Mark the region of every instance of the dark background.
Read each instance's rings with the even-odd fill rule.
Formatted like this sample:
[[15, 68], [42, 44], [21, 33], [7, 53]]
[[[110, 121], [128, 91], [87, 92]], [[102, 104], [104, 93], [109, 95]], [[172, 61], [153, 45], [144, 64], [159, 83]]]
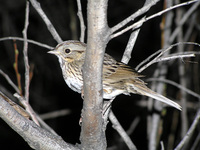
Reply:
[[[81, 115], [82, 101], [81, 96], [68, 88], [63, 79], [60, 67], [57, 59], [55, 56], [47, 54], [47, 49], [31, 44], [29, 44], [28, 52], [29, 58], [29, 62], [34, 68], [30, 88], [30, 102], [32, 107], [38, 114], [42, 114], [53, 111], [63, 109], [68, 109], [72, 112], [68, 115], [52, 119], [44, 120], [49, 125], [67, 142], [74, 144], [79, 142], [79, 137], [81, 128], [79, 125], [80, 113]], [[76, 1], [72, 0], [40, 0], [41, 6], [63, 40], [79, 40], [79, 21], [77, 15], [77, 8]], [[146, 118], [148, 113], [146, 107], [138, 106], [138, 101], [143, 97], [136, 95], [128, 96], [120, 95], [114, 100], [112, 109], [126, 131], [128, 129], [131, 123], [136, 117], [140, 118], [139, 124], [131, 135], [132, 140], [136, 145], [138, 149], [147, 149], [147, 141], [146, 126], [147, 122]], [[142, 26], [132, 54], [132, 58], [129, 63], [133, 68], [150, 55], [161, 48], [161, 34], [160, 27], [161, 17], [158, 17], [147, 22]], [[11, 36], [22, 37], [22, 31], [24, 27], [25, 13], [25, 0], [8, 0], [6, 1], [0, 0], [0, 38]], [[108, 14], [108, 22], [110, 27], [111, 27], [118, 23], [142, 7], [144, 0], [138, 0], [134, 1], [128, 0], [120, 0], [116, 1], [109, 1]], [[51, 35], [42, 19], [30, 4], [30, 15], [28, 31], [28, 38], [55, 47], [57, 44]], [[13, 68], [14, 58], [13, 40], [7, 41], [0, 41], [0, 68], [9, 75], [13, 82], [17, 84], [15, 73]], [[7, 149], [19, 148], [22, 149], [31, 149], [24, 140], [7, 125], [4, 121], [0, 119], [0, 140], [1, 146], [5, 145]], [[106, 52], [110, 54], [118, 60], [121, 60], [122, 55], [127, 43], [131, 31], [124, 34], [110, 41], [107, 47]], [[120, 139], [118, 134], [109, 123], [107, 131], [108, 147], [119, 142], [118, 149], [126, 149], [126, 147]], [[19, 52], [19, 68], [22, 78], [22, 87], [24, 87], [24, 73], [23, 50], [23, 42], [17, 41], [17, 44]], [[12, 96], [15, 92], [12, 88], [2, 76], [0, 76], [0, 90], [12, 98]], [[159, 2], [153, 7], [150, 10], [146, 15], [149, 16], [163, 9], [163, 3]], [[153, 65], [143, 72], [147, 78], [151, 77], [157, 65]], [[166, 123], [170, 117], [170, 113], [173, 108], [168, 108], [169, 112], [164, 118], [165, 123], [164, 127], [168, 128], [168, 123]], [[82, 4], [83, 14], [85, 18], [85, 25], [86, 23], [86, 0], [82, 0]], [[179, 79], [174, 74], [173, 66], [172, 69], [168, 76], [175, 80]], [[167, 142], [167, 137], [164, 131], [163, 141]], [[174, 65], [179, 61], [173, 61]]]

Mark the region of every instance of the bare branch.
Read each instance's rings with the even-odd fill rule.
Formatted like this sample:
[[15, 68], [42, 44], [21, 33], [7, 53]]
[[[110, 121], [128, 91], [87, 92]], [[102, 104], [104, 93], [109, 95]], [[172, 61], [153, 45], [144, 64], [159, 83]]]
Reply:
[[126, 132], [128, 135], [132, 135], [130, 134], [133, 133], [133, 132], [136, 128], [139, 122], [140, 122], [140, 118], [138, 117], [136, 117], [132, 122], [129, 128]]
[[24, 56], [25, 72], [25, 94], [24, 96], [26, 101], [28, 102], [29, 100], [29, 89], [30, 83], [29, 74], [29, 70], [30, 66], [29, 68], [28, 55], [28, 46], [27, 37], [27, 33], [29, 21], [29, 1], [26, 1], [26, 10], [25, 19], [25, 23], [23, 32], [24, 42], [24, 47], [23, 52]]
[[173, 32], [169, 39], [169, 42], [172, 43], [173, 42], [175, 38], [178, 34], [181, 28], [191, 15], [192, 14], [193, 14], [196, 9], [197, 9], [200, 4], [200, 2], [198, 2], [194, 4], [193, 5], [186, 13], [185, 12], [183, 18], [181, 20], [180, 19], [176, 28]]
[[[139, 33], [140, 29], [136, 29], [138, 30], [132, 32], [130, 36], [129, 40], [124, 53], [121, 61], [122, 62], [126, 64], [128, 63], [131, 57], [131, 54], [137, 38]], [[146, 0], [144, 6], [142, 7], [145, 7], [147, 5], [152, 4], [152, 1], [148, 0]], [[144, 18], [147, 16], [142, 17]]]
[[125, 50], [121, 61], [122, 62], [126, 64], [128, 63], [131, 58], [131, 54], [136, 41], [137, 37], [139, 33], [140, 29], [136, 29], [138, 30], [132, 32], [131, 34]]
[[193, 150], [197, 149], [200, 139], [200, 131], [197, 137], [194, 142], [194, 143], [191, 148], [191, 150]]
[[0, 94], [3, 98], [3, 99], [9, 103], [11, 107], [12, 106], [19, 114], [28, 119], [30, 119], [30, 116], [28, 112], [26, 111], [20, 106], [13, 101], [11, 100], [0, 92]]
[[192, 135], [197, 127], [198, 123], [199, 125], [200, 117], [200, 109], [199, 109], [193, 122], [188, 131], [182, 140], [177, 146], [175, 149], [176, 150], [181, 150], [185, 143], [186, 143], [190, 140]]
[[112, 111], [110, 111], [109, 118], [113, 125], [113, 127], [116, 131], [117, 129], [117, 131], [123, 139], [126, 144], [130, 150], [137, 150], [136, 146], [134, 145], [130, 138], [120, 124], [115, 116]]
[[[181, 105], [183, 109], [181, 115], [181, 122], [182, 120], [181, 129], [181, 137], [183, 138], [186, 133], [188, 129], [188, 121], [187, 116], [188, 112], [187, 107], [187, 93], [185, 91], [181, 90], [180, 92], [181, 98]], [[187, 87], [187, 80], [185, 74], [185, 65], [181, 62], [179, 62], [178, 70], [180, 79], [179, 77], [180, 84], [184, 86], [185, 87]], [[176, 19], [175, 17], [176, 26], [178, 27], [182, 17], [186, 15], [185, 14], [182, 9], [178, 8], [177, 10], [176, 8]], [[177, 35], [177, 41], [182, 42], [183, 40], [183, 27], [181, 26], [180, 25], [179, 32]], [[179, 53], [184, 51], [184, 45], [179, 45], [177, 49]], [[180, 3], [180, 0], [175, 0], [175, 3]]]
[[152, 0], [154, 1], [149, 1], [149, 3], [143, 7], [133, 14], [124, 20], [113, 27], [111, 29], [111, 33], [113, 33], [123, 27], [128, 23], [131, 21], [132, 21], [139, 16], [147, 12], [152, 6], [156, 4], [159, 0]]
[[26, 110], [30, 115], [32, 120], [39, 126], [40, 126], [40, 125], [37, 119], [36, 114], [30, 105], [27, 100], [24, 100], [26, 99], [22, 96], [21, 96], [17, 93], [15, 93], [14, 96], [19, 99], [19, 100], [22, 104]]
[[42, 128], [46, 129], [48, 131], [53, 134], [58, 136], [58, 134], [47, 124], [40, 118], [41, 117], [37, 115], [37, 119], [39, 122]]
[[155, 142], [157, 142], [156, 139], [160, 139], [160, 137], [158, 135], [158, 131], [160, 128], [159, 124], [160, 120], [160, 115], [154, 113], [152, 119], [153, 117], [152, 122], [152, 124], [149, 138], [150, 140], [149, 145], [149, 149], [152, 150], [156, 149], [156, 147], [157, 143]]
[[173, 81], [166, 79], [160, 79], [154, 78], [150, 78], [146, 81], [156, 81], [163, 82], [169, 84], [170, 84], [184, 91], [193, 96], [198, 98], [199, 99], [200, 99], [200, 95], [183, 86]]
[[12, 81], [9, 76], [0, 69], [0, 73], [7, 81], [14, 89], [17, 93], [21, 93], [20, 92], [18, 88]]
[[[27, 42], [37, 45], [41, 47], [43, 47], [50, 50], [54, 49], [55, 48], [48, 45], [42, 43], [29, 39], [27, 39]], [[24, 41], [24, 38], [16, 37], [3, 37], [5, 38], [0, 38], [0, 41], [13, 40]]]
[[147, 68], [151, 65], [158, 62], [166, 61], [175, 59], [179, 58], [183, 59], [181, 58], [194, 57], [196, 56], [192, 53], [190, 54], [176, 54], [170, 55], [163, 57], [157, 58], [151, 61], [147, 64], [142, 67], [142, 68], [137, 71], [140, 72], [141, 72]]
[[67, 109], [62, 109], [64, 110], [59, 110], [47, 113], [38, 115], [42, 118], [40, 119], [47, 120], [45, 119], [50, 119], [63, 116], [71, 114], [71, 110]]
[[142, 18], [141, 20], [137, 22], [132, 25], [129, 26], [124, 29], [123, 29], [120, 31], [111, 35], [110, 38], [111, 39], [112, 39], [119, 36], [128, 31], [132, 29], [133, 30], [141, 27], [143, 23], [147, 21], [145, 18]]
[[102, 70], [104, 54], [106, 45], [108, 41], [109, 29], [107, 23], [107, 5], [108, 1], [106, 0], [92, 1], [94, 0], [88, 0], [87, 10], [88, 30], [87, 48], [86, 50], [85, 61], [83, 67], [83, 77], [84, 85], [83, 83], [84, 95], [84, 99], [82, 113], [83, 118], [81, 134], [81, 143], [82, 149], [106, 149], [107, 145], [106, 141], [104, 125], [104, 121], [102, 117], [103, 97], [102, 99], [103, 94], [102, 85]]
[[161, 148], [161, 150], [165, 150], [163, 141], [160, 142]]
[[158, 61], [155, 62], [167, 61], [179, 58], [182, 59], [184, 58], [195, 57], [195, 54], [194, 53], [188, 54], [184, 54], [176, 53], [178, 54], [167, 55], [169, 56], [162, 57], [156, 60]]
[[[157, 51], [151, 55], [143, 61], [138, 65], [137, 66], [135, 69], [139, 71], [137, 72], [141, 72], [149, 66], [153, 64], [153, 63], [157, 61], [158, 63], [159, 58], [170, 50], [174, 47], [176, 46], [185, 44], [190, 45], [190, 44], [193, 45], [200, 46], [200, 44], [192, 42], [180, 42], [169, 46], [169, 47], [161, 49]], [[194, 57], [195, 56], [191, 56], [195, 54], [200, 54], [197, 52], [185, 52], [183, 53], [176, 53], [172, 55], [171, 56], [172, 56], [174, 57], [172, 58], [177, 58], [175, 57], [174, 56], [183, 55], [191, 55], [190, 57]], [[156, 56], [154, 59], [152, 61], [145, 65], [141, 68], [140, 67], [144, 64], [151, 60], [154, 56]], [[170, 59], [170, 55], [168, 55], [168, 59], [169, 57]], [[157, 55], [159, 56], [157, 56], [155, 55]]]
[[52, 24], [42, 9], [40, 5], [40, 3], [35, 0], [30, 0], [31, 3], [33, 7], [34, 7], [41, 17], [46, 24], [48, 29], [52, 35], [55, 40], [59, 43], [63, 42], [62, 41], [62, 39], [60, 37]]
[[80, 39], [81, 42], [84, 42], [85, 32], [86, 27], [85, 26], [82, 12], [82, 8], [80, 0], [77, 0], [78, 12], [77, 14], [79, 18], [80, 22], [80, 26], [81, 30]]
[[[193, 1], [189, 1], [184, 3], [178, 4], [169, 8], [166, 9], [157, 13], [146, 18], [144, 18], [137, 22], [133, 24], [118, 32], [111, 35], [110, 38], [111, 39], [112, 39], [120, 35], [121, 35], [126, 32], [132, 29], [136, 29], [140, 27], [141, 27], [141, 26], [143, 23], [148, 21], [149, 20], [159, 16], [163, 14], [176, 8], [191, 4], [200, 0], [191, 0]], [[113, 32], [111, 29], [112, 33], [113, 33]]]
[[[162, 133], [158, 134], [159, 130], [159, 126], [161, 119], [160, 115], [157, 113], [153, 113], [153, 115], [149, 115], [147, 119], [148, 119], [147, 129], [148, 139], [149, 139], [148, 144], [149, 150], [155, 150], [157, 146], [158, 143], [156, 142], [160, 141], [160, 136], [156, 136], [161, 134]], [[153, 76], [156, 78], [160, 78], [162, 79], [166, 78], [167, 66], [161, 63], [159, 63], [156, 70], [155, 71]], [[168, 27], [169, 27], [173, 24], [172, 23], [173, 16], [171, 12], [170, 12], [165, 15], [163, 15], [162, 20], [163, 28]], [[168, 40], [167, 40], [170, 34], [171, 33], [170, 28], [166, 28], [162, 33], [161, 43], [164, 48], [169, 45]], [[161, 103], [156, 101], [155, 104], [152, 99], [148, 99], [148, 110], [151, 111], [154, 109], [158, 111], [162, 111], [162, 107]], [[151, 89], [159, 93], [159, 94], [163, 94], [164, 90], [165, 90], [164, 85], [163, 83], [155, 84], [157, 83], [153, 82]], [[164, 9], [165, 9], [172, 6], [172, 4], [173, 0], [166, 0], [164, 4]], [[164, 54], [167, 55], [168, 53]]]
[[42, 150], [48, 149], [49, 150], [78, 150], [78, 148], [73, 145], [67, 143], [63, 141], [63, 140], [60, 136], [56, 136], [45, 130], [36, 125], [35, 123], [25, 118], [16, 112], [17, 111], [8, 104], [4, 98], [5, 97], [1, 92], [0, 95], [0, 117], [14, 130], [21, 136], [25, 139], [25, 141], [29, 144], [31, 148], [39, 150], [39, 149]]

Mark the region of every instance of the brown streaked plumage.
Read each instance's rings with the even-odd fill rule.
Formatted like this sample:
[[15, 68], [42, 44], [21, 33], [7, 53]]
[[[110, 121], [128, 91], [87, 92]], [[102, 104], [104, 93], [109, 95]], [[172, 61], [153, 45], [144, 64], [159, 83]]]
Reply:
[[[143, 95], [150, 97], [165, 103], [180, 110], [182, 109], [180, 105], [165, 97], [151, 90], [146, 86], [145, 82], [140, 79], [140, 77], [144, 77], [132, 69], [127, 65], [120, 62], [117, 62], [114, 58], [107, 54], [104, 55], [103, 70], [103, 99], [111, 99], [115, 97], [120, 94], [128, 95], [131, 93]], [[83, 83], [82, 72], [81, 70], [84, 63], [86, 44], [82, 43], [82, 42], [70, 40], [71, 41], [66, 41], [57, 45], [54, 51], [49, 51], [49, 53], [54, 54], [58, 57], [61, 67], [64, 79], [68, 86], [73, 90], [81, 94]]]

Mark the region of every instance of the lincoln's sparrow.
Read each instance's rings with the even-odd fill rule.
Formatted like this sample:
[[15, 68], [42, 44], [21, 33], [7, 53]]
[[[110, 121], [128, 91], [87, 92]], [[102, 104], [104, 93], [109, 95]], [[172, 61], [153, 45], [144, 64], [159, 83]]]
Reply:
[[[107, 54], [104, 55], [103, 70], [103, 98], [107, 99], [111, 99], [115, 97], [120, 94], [130, 95], [128, 94], [131, 93], [143, 95], [148, 96], [172, 106], [180, 110], [181, 110], [181, 106], [180, 105], [165, 97], [149, 89], [145, 84], [139, 77], [143, 77], [140, 75], [130, 67], [127, 65], [120, 62], [117, 62], [114, 58]], [[84, 63], [86, 44], [83, 43], [78, 41], [74, 41], [70, 40], [71, 41], [66, 41], [57, 45], [54, 51], [49, 51], [49, 53], [54, 54], [58, 57], [64, 78], [65, 81], [70, 88], [75, 91], [81, 94], [83, 86], [82, 67]]]

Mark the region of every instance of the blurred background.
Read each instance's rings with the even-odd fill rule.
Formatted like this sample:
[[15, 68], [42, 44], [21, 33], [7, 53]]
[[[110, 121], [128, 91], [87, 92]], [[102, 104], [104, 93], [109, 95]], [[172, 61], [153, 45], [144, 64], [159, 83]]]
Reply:
[[[74, 144], [80, 143], [79, 138], [81, 129], [79, 122], [83, 101], [80, 94], [74, 92], [68, 88], [63, 79], [61, 70], [58, 61], [56, 57], [47, 53], [48, 49], [43, 48], [33, 44], [28, 44], [28, 50], [29, 62], [31, 67], [32, 77], [30, 85], [30, 103], [34, 110], [40, 115], [51, 112], [61, 110], [67, 110], [67, 114], [59, 117], [43, 120], [50, 126], [67, 142]], [[130, 135], [131, 138], [138, 149], [147, 149], [148, 145], [147, 134], [147, 117], [151, 112], [147, 111], [145, 98], [138, 95], [127, 96], [121, 95], [114, 100], [112, 107], [113, 111], [119, 120], [124, 129], [128, 130], [133, 122], [136, 124]], [[63, 40], [79, 40], [80, 32], [79, 20], [77, 16], [77, 3], [73, 0], [39, 0], [42, 8]], [[162, 48], [161, 39], [161, 30], [160, 26], [163, 16], [159, 16], [147, 22], [142, 26], [134, 48], [132, 54], [132, 58], [128, 64], [134, 68], [142, 61], [150, 55]], [[0, 38], [12, 36], [13, 37], [22, 37], [22, 31], [24, 27], [26, 1], [22, 0], [8, 0], [6, 1], [0, 0]], [[108, 23], [110, 27], [115, 25], [136, 11], [143, 6], [145, 0], [119, 0], [117, 1], [109, 1], [108, 6]], [[45, 24], [34, 8], [30, 5], [30, 12], [28, 32], [28, 39], [30, 39], [55, 47], [57, 44], [48, 30]], [[4, 71], [12, 80], [17, 85], [16, 75], [13, 66], [15, 59], [14, 47], [13, 40], [8, 40], [4, 41], [0, 41], [0, 69]], [[0, 141], [1, 145], [5, 145], [7, 149], [19, 148], [24, 149], [31, 149], [26, 142], [0, 118]], [[200, 93], [199, 80], [199, 54], [193, 59], [189, 58], [183, 61], [186, 67], [187, 78], [189, 83], [187, 87], [199, 94]], [[120, 61], [130, 35], [130, 31], [110, 41], [107, 47], [106, 52], [110, 54], [115, 58]], [[171, 130], [172, 120], [172, 116], [175, 110], [172, 108], [167, 108], [167, 114], [162, 116], [163, 122], [163, 132], [161, 139], [165, 144], [169, 142], [169, 135]], [[128, 149], [123, 142], [116, 131], [112, 127], [110, 122], [106, 131], [108, 142], [108, 147], [118, 144], [116, 149]], [[182, 61], [177, 59], [166, 63], [170, 66], [167, 75], [168, 79], [179, 82], [179, 77], [177, 73], [177, 66]], [[0, 75], [0, 91], [18, 103], [17, 99], [12, 96], [16, 91], [7, 83], [4, 77]], [[23, 42], [17, 41], [17, 47], [19, 51], [18, 63], [21, 76], [21, 82], [23, 88], [24, 86], [24, 75]], [[200, 38], [199, 9], [196, 18], [196, 23], [194, 28], [188, 41], [199, 42]], [[196, 98], [188, 95], [188, 99], [193, 102], [188, 112], [189, 126], [193, 120], [196, 111], [194, 107], [198, 107], [199, 103]], [[179, 99], [180, 95], [177, 94], [179, 90], [169, 84], [167, 90], [169, 98]], [[145, 15], [149, 16], [162, 10], [164, 5], [162, 0], [153, 7]], [[145, 76], [144, 80], [151, 77], [156, 69], [157, 65], [152, 65], [143, 72]], [[87, 0], [81, 0], [85, 24], [87, 25], [86, 14], [86, 10]], [[199, 47], [188, 47], [186, 51], [199, 51]], [[186, 31], [190, 24], [189, 18], [187, 22], [184, 26], [183, 31]], [[175, 135], [176, 139], [174, 144], [177, 145], [181, 138]], [[176, 16], [174, 16], [174, 22], [172, 27], [172, 31], [175, 27], [175, 20]], [[180, 8], [186, 11], [190, 6]], [[178, 136], [180, 129], [175, 131]], [[177, 126], [181, 126], [179, 121]], [[150, 81], [147, 86], [150, 86]]]

